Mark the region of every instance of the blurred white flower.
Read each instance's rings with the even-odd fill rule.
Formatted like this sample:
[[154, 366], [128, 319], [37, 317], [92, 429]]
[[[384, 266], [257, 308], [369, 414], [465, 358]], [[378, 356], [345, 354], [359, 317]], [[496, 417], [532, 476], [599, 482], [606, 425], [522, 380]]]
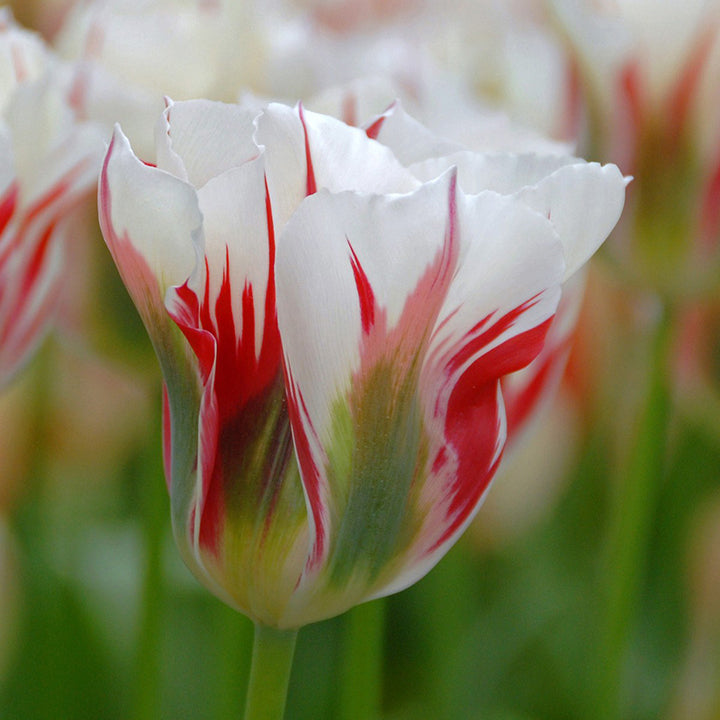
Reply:
[[202, 97], [233, 102], [243, 90], [258, 89], [258, 74], [263, 68], [263, 40], [250, 3], [230, 0], [97, 0], [89, 3], [78, 3], [68, 14], [55, 42], [59, 54], [66, 59], [81, 62], [76, 85], [75, 99], [78, 109], [87, 118], [101, 122], [107, 127], [108, 137], [114, 122], [121, 122], [143, 158], [152, 161], [152, 128], [163, 107], [164, 95], [179, 99]]

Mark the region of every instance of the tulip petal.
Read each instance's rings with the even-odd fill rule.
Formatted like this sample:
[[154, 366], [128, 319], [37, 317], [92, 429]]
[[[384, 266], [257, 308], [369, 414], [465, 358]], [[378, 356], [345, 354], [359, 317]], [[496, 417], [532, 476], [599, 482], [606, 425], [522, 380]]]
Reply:
[[625, 189], [629, 181], [615, 165], [601, 165], [597, 163], [572, 164], [562, 167], [543, 180], [518, 192], [517, 196], [530, 207], [547, 216], [551, 221], [563, 244], [566, 264], [565, 279], [570, 277], [593, 255], [608, 236], [619, 220], [625, 201]]
[[555, 171], [569, 164], [581, 162], [571, 157], [560, 155], [516, 154], [481, 154], [468, 150], [464, 150], [443, 156], [436, 156], [410, 165], [410, 169], [422, 182], [436, 177], [450, 167], [457, 167], [459, 184], [465, 193], [477, 194], [485, 190], [490, 190], [503, 194], [512, 194], [519, 191], [525, 187], [539, 182]]
[[459, 231], [466, 248], [434, 330], [423, 370], [422, 383], [424, 404], [431, 414], [427, 419], [429, 446], [427, 481], [417, 502], [423, 522], [405, 569], [384, 593], [393, 592], [415, 581], [432, 567], [471, 521], [498, 466], [507, 428], [499, 383], [501, 378], [526, 366], [540, 353], [559, 301], [564, 265], [562, 246], [551, 224], [543, 217], [523, 207], [517, 199], [486, 192], [476, 196], [459, 196]]
[[[313, 543], [304, 582], [313, 587], [313, 610], [340, 612], [347, 605], [410, 583], [428, 570], [469, 522], [498, 463], [504, 439], [504, 417], [499, 388], [499, 377], [530, 362], [538, 352], [557, 304], [563, 268], [562, 248], [550, 223], [518, 201], [493, 194], [467, 198], [457, 192], [454, 174], [449, 174], [407, 196], [386, 197], [320, 193], [306, 200], [287, 226], [277, 252], [278, 316], [283, 345], [294, 437], [313, 522]], [[325, 582], [326, 606], [316, 593]], [[302, 584], [296, 602], [303, 603]]]
[[[285, 230], [279, 244], [276, 271], [278, 282], [278, 317], [283, 343], [293, 435], [311, 515], [312, 544], [306, 572], [306, 585], [313, 594], [330, 583], [325, 599], [313, 597], [312, 611], [337, 613], [365, 594], [396, 551], [408, 489], [414, 474], [421, 427], [416, 389], [419, 367], [416, 355], [424, 345], [444, 298], [458, 250], [456, 242], [446, 242], [449, 175], [407, 196], [364, 196], [354, 193], [329, 194], [323, 191], [303, 203]], [[301, 588], [293, 602], [300, 607], [307, 601]], [[363, 534], [369, 514], [374, 517]]]
[[303, 198], [321, 188], [326, 188], [332, 191], [355, 190], [361, 192], [407, 192], [417, 187], [418, 183], [409, 171], [400, 164], [389, 149], [369, 138], [362, 130], [348, 126], [339, 120], [305, 110], [300, 105], [293, 108], [278, 104], [270, 104], [257, 121], [256, 142], [265, 148], [266, 169], [275, 225], [280, 231]]
[[566, 265], [566, 279], [574, 274], [594, 253], [607, 237], [619, 218], [623, 208], [627, 181], [615, 165], [601, 165], [558, 155], [481, 155], [469, 152], [462, 152], [440, 158], [435, 158], [413, 165], [410, 169], [422, 180], [434, 178], [448, 167], [457, 166], [460, 185], [465, 192], [475, 194], [486, 190], [515, 195], [530, 207], [549, 218], [559, 235], [565, 249]]
[[[525, 127], [514, 124], [507, 116], [500, 112], [491, 112], [474, 102], [468, 102], [467, 98], [459, 97], [454, 100], [451, 111], [446, 108], [432, 117], [431, 130], [407, 113], [398, 100], [383, 113], [366, 124], [366, 133], [390, 148], [402, 163], [408, 167], [428, 162], [428, 168], [435, 168], [432, 174], [424, 173], [421, 178], [432, 179], [456, 162], [445, 160], [455, 154], [492, 153], [538, 153], [544, 156], [558, 155], [565, 158], [572, 150], [568, 144], [549, 140]], [[442, 166], [435, 165], [436, 158]]]
[[197, 424], [199, 401], [199, 381], [195, 363], [185, 341], [166, 311], [163, 298], [169, 287], [183, 283], [189, 276], [195, 264], [195, 242], [201, 234], [201, 217], [196, 193], [190, 185], [163, 171], [147, 166], [136, 158], [121, 130], [116, 127], [101, 173], [98, 198], [100, 224], [104, 238], [127, 288], [145, 325], [161, 366], [167, 390], [169, 427], [165, 427], [172, 450], [169, 479], [173, 524], [179, 546], [190, 568], [198, 565], [185, 543], [185, 525], [182, 519], [187, 517], [195, 481], [195, 467], [197, 456]]
[[[195, 512], [197, 541], [213, 547], [222, 535], [217, 523], [223, 515], [221, 486], [213, 488], [213, 483], [222, 483], [222, 469], [216, 465], [228, 459], [216, 457], [219, 436], [227, 424], [234, 423], [249, 403], [273, 388], [281, 374], [280, 347], [275, 314], [275, 294], [272, 270], [275, 248], [262, 162], [246, 163], [212, 179], [199, 191], [198, 196], [204, 219], [204, 242], [196, 249], [201, 260], [189, 281], [169, 291], [166, 302], [169, 312], [188, 339], [198, 359], [205, 389], [199, 424], [201, 437]], [[207, 498], [212, 492], [214, 500], [206, 507]]]
[[162, 298], [169, 287], [183, 283], [190, 275], [195, 264], [194, 236], [201, 232], [202, 221], [196, 193], [190, 185], [163, 171], [147, 166], [135, 157], [127, 139], [120, 129], [116, 127], [104, 164], [99, 187], [99, 214], [104, 237], [124, 281], [152, 337], [159, 317], [165, 314]]
[[[464, 145], [439, 137], [411, 116], [405, 112], [400, 101], [397, 101], [381, 115], [369, 123], [366, 128], [367, 134], [391, 149], [400, 162], [407, 167], [431, 158], [447, 156], [464, 150]], [[442, 173], [438, 172], [431, 177], [436, 177]]]
[[199, 265], [186, 283], [169, 291], [166, 300], [168, 310], [196, 354], [202, 380], [202, 395], [197, 427], [199, 438], [196, 481], [193, 488], [185, 487], [184, 524], [198, 570], [212, 586], [222, 587], [222, 595], [232, 605], [267, 622], [274, 622], [292, 593], [302, 569], [307, 540], [305, 503], [292, 450], [289, 420], [283, 399], [284, 389], [275, 304], [275, 236], [269, 195], [265, 181], [262, 156], [211, 178], [197, 193], [203, 217], [203, 242], [197, 242]]
[[167, 107], [156, 127], [157, 166], [187, 181], [195, 187], [200, 188], [213, 178], [258, 156], [259, 150], [253, 140], [254, 122], [257, 112], [241, 106], [203, 100], [176, 102], [167, 99]]

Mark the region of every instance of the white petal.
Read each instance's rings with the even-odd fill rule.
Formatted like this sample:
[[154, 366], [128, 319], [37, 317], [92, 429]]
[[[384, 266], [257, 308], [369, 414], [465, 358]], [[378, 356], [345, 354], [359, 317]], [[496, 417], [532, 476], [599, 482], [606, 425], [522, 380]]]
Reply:
[[[99, 197], [99, 207], [105, 238], [123, 274], [123, 244], [128, 243], [141, 256], [156, 279], [162, 295], [169, 286], [181, 284], [188, 278], [195, 264], [195, 251], [192, 238], [201, 232], [202, 220], [195, 191], [191, 186], [163, 171], [147, 166], [135, 157], [127, 139], [117, 126], [105, 161]], [[124, 275], [124, 280], [132, 292], [133, 278]]]
[[420, 180], [425, 181], [437, 176], [451, 166], [457, 167], [459, 185], [466, 194], [477, 194], [485, 190], [490, 190], [503, 194], [512, 194], [529, 185], [533, 185], [545, 178], [555, 170], [578, 161], [570, 157], [559, 155], [515, 154], [483, 154], [465, 150], [441, 157], [434, 157], [411, 165], [410, 169]]
[[533, 209], [549, 218], [563, 243], [566, 265], [565, 278], [572, 276], [595, 252], [606, 239], [619, 220], [625, 201], [625, 189], [629, 180], [623, 177], [616, 165], [600, 165], [596, 163], [582, 163], [563, 167], [539, 182], [518, 192], [516, 196]]
[[[276, 227], [278, 231], [287, 221], [302, 199], [316, 189], [326, 188], [332, 191], [355, 190], [362, 192], [408, 192], [419, 185], [408, 171], [400, 165], [389, 149], [371, 139], [360, 129], [347, 126], [339, 120], [307, 111], [278, 104], [271, 104], [258, 120], [256, 141], [265, 147], [266, 169]], [[307, 156], [310, 156], [312, 173], [308, 172]], [[311, 187], [309, 180], [311, 174], [314, 180]]]
[[168, 106], [156, 127], [157, 166], [200, 188], [210, 179], [257, 156], [259, 151], [253, 139], [255, 112], [238, 106], [205, 100], [194, 100], [182, 102], [168, 101]]
[[[463, 145], [438, 136], [412, 117], [406, 113], [399, 100], [379, 118], [375, 121], [379, 126], [379, 131], [375, 137], [380, 142], [390, 148], [403, 165], [408, 166], [432, 158], [449, 155], [464, 149]], [[372, 127], [372, 121], [368, 124]]]
[[508, 195], [513, 194], [534, 210], [549, 218], [559, 235], [565, 249], [566, 259], [566, 277], [571, 276], [586, 262], [605, 240], [617, 222], [623, 209], [627, 180], [613, 164], [604, 166], [561, 155], [482, 155], [466, 151], [416, 164], [409, 168], [422, 180], [435, 177], [447, 167], [456, 166], [460, 185], [464, 192], [473, 194], [488, 190]]

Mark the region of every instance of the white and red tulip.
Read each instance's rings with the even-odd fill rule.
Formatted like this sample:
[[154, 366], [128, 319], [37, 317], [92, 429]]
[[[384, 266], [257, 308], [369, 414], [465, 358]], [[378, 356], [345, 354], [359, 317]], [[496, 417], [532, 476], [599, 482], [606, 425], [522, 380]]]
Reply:
[[572, 161], [472, 156], [460, 163], [438, 158], [438, 172], [431, 173], [427, 156], [422, 175], [365, 132], [325, 116], [273, 103], [258, 113], [239, 106], [191, 100], [168, 105], [157, 131], [157, 168], [137, 159], [120, 128], [114, 133], [101, 176], [99, 203], [103, 234], [156, 348], [166, 383], [166, 466], [175, 534], [187, 564], [214, 593], [258, 622], [287, 629], [332, 616], [364, 600], [398, 591], [422, 577], [452, 545], [476, 513], [502, 455], [507, 432], [501, 380], [538, 356], [560, 299], [562, 282], [595, 250], [619, 218], [626, 184], [617, 168]]
[[0, 131], [0, 386], [4, 385], [28, 357], [41, 338], [53, 315], [62, 281], [64, 248], [68, 217], [80, 200], [94, 188], [104, 146], [102, 139], [94, 129], [77, 123], [67, 101], [68, 81], [61, 68], [56, 67], [38, 37], [17, 27], [8, 12], [0, 14], [0, 70], [4, 81], [0, 96], [4, 102]]
[[587, 151], [604, 160], [614, 161], [636, 178], [627, 202], [631, 207], [622, 226], [628, 231], [614, 248], [617, 258], [634, 281], [675, 299], [712, 291], [720, 274], [720, 148], [718, 87], [720, 79], [720, 4], [715, 0], [702, 0], [657, 2], [630, 0], [607, 2], [552, 0], [559, 20], [582, 77], [582, 86], [588, 109]]

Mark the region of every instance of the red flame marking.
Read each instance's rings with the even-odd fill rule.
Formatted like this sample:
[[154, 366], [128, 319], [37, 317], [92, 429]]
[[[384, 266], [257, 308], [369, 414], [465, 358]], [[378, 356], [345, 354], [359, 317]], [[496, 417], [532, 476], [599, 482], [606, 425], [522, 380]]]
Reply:
[[366, 275], [348, 238], [346, 238], [351, 254], [351, 263], [355, 281], [360, 306], [361, 320], [363, 331], [367, 336], [375, 323], [375, 315], [376, 303], [373, 291]]

